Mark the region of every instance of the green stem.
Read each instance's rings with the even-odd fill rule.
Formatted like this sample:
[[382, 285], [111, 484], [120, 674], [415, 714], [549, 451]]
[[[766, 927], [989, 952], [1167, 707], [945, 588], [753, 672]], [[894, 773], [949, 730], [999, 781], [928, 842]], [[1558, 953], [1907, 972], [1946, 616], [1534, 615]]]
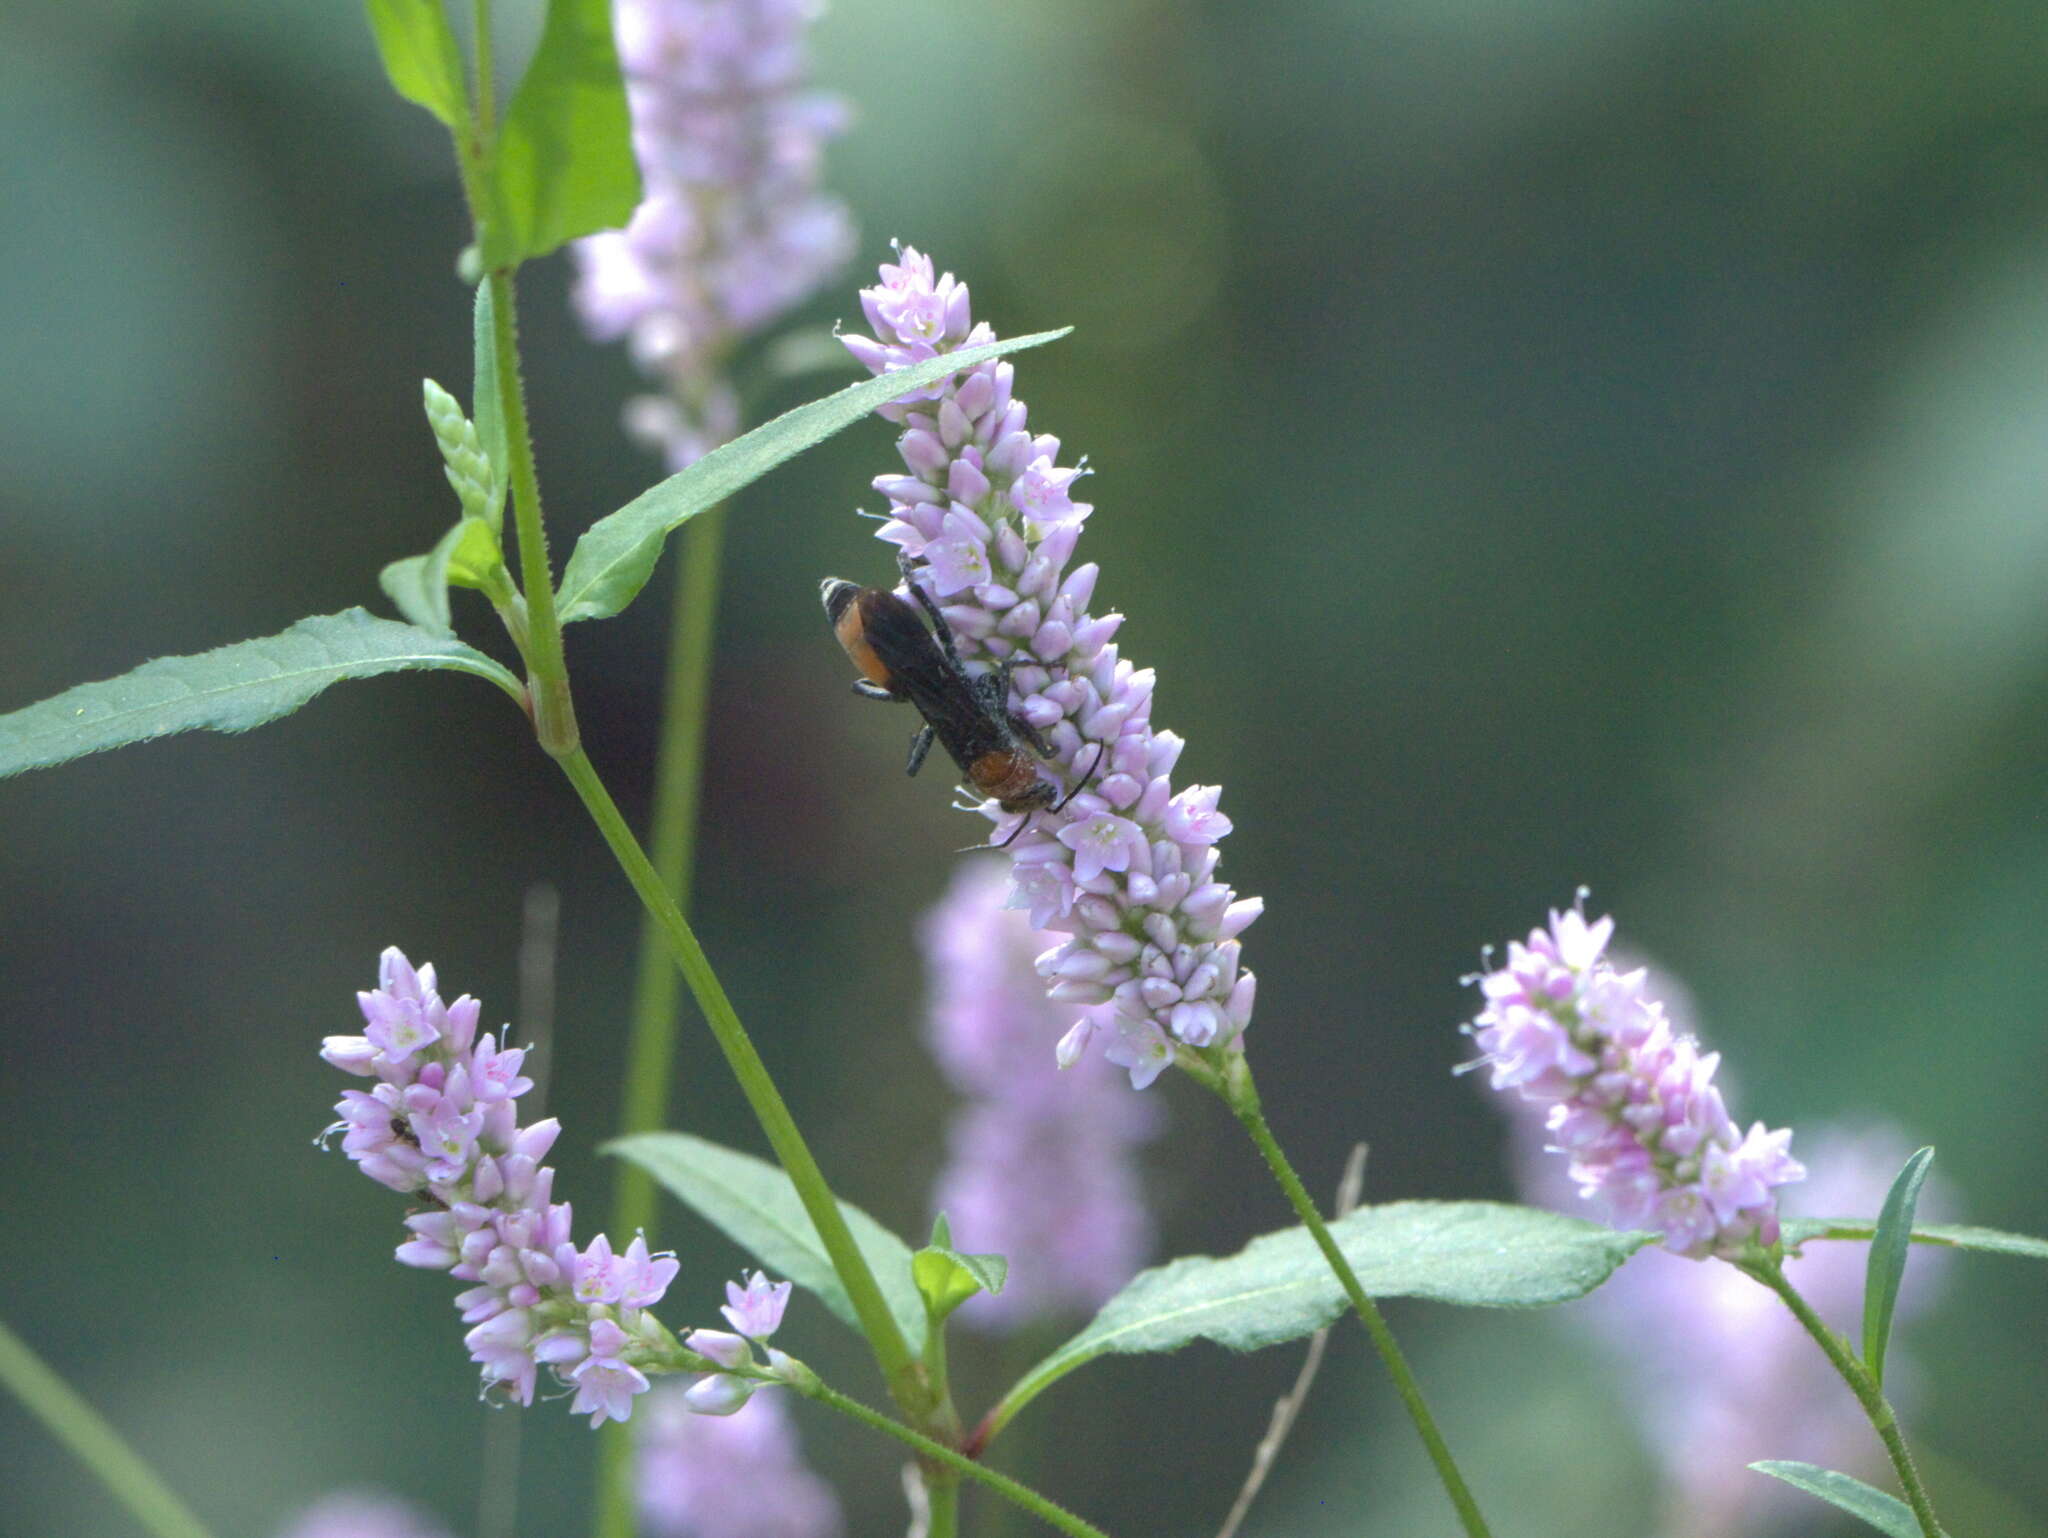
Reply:
[[0, 1380], [44, 1427], [86, 1466], [143, 1527], [162, 1538], [211, 1538], [210, 1532], [100, 1414], [4, 1324], [0, 1322]]
[[[723, 509], [711, 509], [686, 526], [674, 599], [648, 853], [656, 873], [682, 913], [690, 906], [722, 549]], [[661, 925], [651, 911], [643, 915], [620, 1117], [621, 1134], [660, 1129], [666, 1122], [677, 1030], [679, 973], [666, 948]], [[631, 1433], [623, 1426], [600, 1433], [595, 1538], [630, 1538], [634, 1531]], [[653, 1232], [657, 1208], [655, 1182], [639, 1165], [621, 1159], [616, 1170], [612, 1232], [623, 1240], [637, 1231]]]
[[[689, 912], [722, 550], [723, 511], [713, 508], [687, 524], [671, 626], [662, 727], [648, 845], [649, 860], [680, 911]], [[673, 1070], [679, 973], [667, 953], [660, 922], [651, 911], [643, 918], [619, 1128], [625, 1134], [658, 1129], [665, 1123]], [[653, 1178], [635, 1164], [621, 1160], [615, 1186], [615, 1231], [623, 1238], [642, 1228], [652, 1231], [656, 1208]]]
[[558, 760], [646, 909], [656, 918], [666, 944], [784, 1171], [788, 1174], [851, 1303], [894, 1397], [913, 1415], [928, 1411], [931, 1398], [920, 1370], [820, 1170], [694, 934], [582, 750], [578, 747]]
[[1769, 1257], [1755, 1262], [1737, 1262], [1739, 1268], [1778, 1295], [1827, 1356], [1830, 1363], [1849, 1386], [1884, 1445], [1902, 1489], [1925, 1538], [1943, 1538], [1929, 1496], [1920, 1479], [1897, 1417], [1880, 1387], [1841, 1336], [1828, 1327], [1786, 1277], [1777, 1258]]
[[[816, 1381], [799, 1391], [872, 1429], [897, 1439], [916, 1450], [928, 1466], [937, 1464], [959, 1476], [973, 1478], [1072, 1538], [1109, 1538], [1100, 1529], [1020, 1483]], [[937, 1534], [938, 1499], [935, 1492], [933, 1535]]]
[[480, 232], [490, 210], [489, 162], [495, 135], [495, 100], [491, 0], [471, 0], [474, 69], [471, 99], [466, 119], [451, 129], [461, 183], [473, 230]]
[[961, 1476], [951, 1467], [926, 1465], [923, 1472], [928, 1505], [925, 1538], [958, 1538]]
[[492, 133], [495, 125], [495, 91], [491, 20], [491, 0], [472, 0], [471, 12], [474, 50], [474, 112], [481, 132], [487, 137]]
[[1410, 1368], [1382, 1314], [1364, 1289], [1266, 1122], [1247, 1061], [1240, 1055], [1233, 1057], [1221, 1076], [1220, 1091], [1264, 1157], [1267, 1165], [1335, 1273], [1388, 1370], [1410, 1418], [1419, 1433], [1468, 1538], [1486, 1538], [1490, 1531], [1428, 1408]]
[[502, 270], [489, 273], [500, 381], [500, 403], [510, 454], [510, 481], [528, 629], [526, 652], [536, 731], [540, 744], [550, 755], [560, 760], [578, 751], [578, 735], [571, 699], [542, 514], [533, 445], [524, 400], [523, 375], [517, 348], [516, 294], [511, 271]]

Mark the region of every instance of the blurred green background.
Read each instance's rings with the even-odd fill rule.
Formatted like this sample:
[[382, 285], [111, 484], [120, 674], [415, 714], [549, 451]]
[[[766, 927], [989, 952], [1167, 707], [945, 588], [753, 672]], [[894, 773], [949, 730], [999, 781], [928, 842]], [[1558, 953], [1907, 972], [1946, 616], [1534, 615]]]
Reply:
[[[1930, 1143], [1971, 1221], [2048, 1232], [2041, 949], [2048, 849], [2048, 12], [2033, 1], [1284, 0], [1252, 5], [837, 0], [816, 34], [820, 78], [859, 106], [831, 175], [862, 224], [864, 263], [806, 314], [857, 318], [853, 290], [899, 236], [963, 276], [998, 330], [1080, 329], [1017, 367], [1034, 420], [1093, 466], [1087, 541], [1129, 656], [1160, 671], [1155, 721], [1188, 737], [1183, 778], [1226, 785], [1228, 877], [1269, 904], [1246, 949], [1262, 983], [1252, 1048], [1273, 1119], [1315, 1189], [1329, 1189], [1350, 1141], [1371, 1141], [1370, 1197], [1506, 1195], [1503, 1126], [1455, 1064], [1475, 956], [1588, 884], [1630, 943], [1687, 981], [1747, 1121], [1883, 1114]], [[445, 1283], [389, 1263], [399, 1203], [311, 1145], [339, 1086], [312, 1054], [394, 941], [510, 1015], [524, 892], [560, 889], [559, 1190], [601, 1213], [636, 910], [565, 786], [493, 690], [439, 675], [352, 685], [250, 738], [187, 737], [0, 784], [0, 1162], [6, 1189], [0, 1309], [228, 1535], [262, 1535], [334, 1485], [382, 1484], [470, 1530], [481, 1421]], [[454, 511], [418, 408], [418, 378], [467, 381], [469, 304], [452, 271], [465, 231], [439, 128], [387, 93], [354, 4], [17, 0], [0, 21], [0, 706], [379, 597], [378, 567], [429, 545]], [[844, 1194], [906, 1230], [921, 1224], [942, 1128], [911, 929], [970, 831], [935, 778], [900, 775], [901, 728], [860, 706], [816, 608], [819, 576], [886, 577], [888, 556], [851, 512], [895, 463], [886, 428], [870, 423], [757, 485], [731, 523], [698, 893], [703, 939]], [[1656, 1494], [1615, 1385], [1558, 1320], [1402, 1306], [1395, 1316], [1502, 1536], [1645, 1534]], [[1296, 1355], [1105, 1362], [1041, 1402], [1032, 1451], [1051, 1490], [1118, 1533], [1213, 1532]], [[1911, 1420], [1957, 1533], [2048, 1532], [2039, 1392], [2048, 1274], [1980, 1256], [1907, 1343], [1928, 1370]], [[1357, 1332], [1349, 1331], [1250, 1532], [1445, 1534], [1452, 1523]], [[522, 283], [530, 392], [556, 549], [658, 474], [616, 428], [629, 362], [579, 338], [559, 257]], [[1221, 1108], [1169, 1083], [1170, 1127], [1151, 1153], [1166, 1250], [1229, 1250], [1286, 1214]], [[645, 810], [663, 601], [570, 634], [589, 746], [631, 812]], [[127, 1520], [11, 1403], [0, 1404], [0, 1531], [119, 1534]], [[557, 1405], [528, 1415], [523, 1532], [582, 1529], [590, 1439]], [[860, 1533], [900, 1530], [894, 1452], [803, 1420]], [[685, 1125], [752, 1149], [759, 1140], [693, 1017], [678, 1097]], [[735, 1255], [675, 1214], [675, 1318], [709, 1306]], [[860, 1352], [814, 1307], [789, 1328], [790, 1348], [874, 1399]], [[994, 1359], [966, 1354], [970, 1405], [1000, 1384]], [[839, 382], [812, 377], [759, 399], [757, 417]], [[459, 620], [502, 655], [473, 601]]]

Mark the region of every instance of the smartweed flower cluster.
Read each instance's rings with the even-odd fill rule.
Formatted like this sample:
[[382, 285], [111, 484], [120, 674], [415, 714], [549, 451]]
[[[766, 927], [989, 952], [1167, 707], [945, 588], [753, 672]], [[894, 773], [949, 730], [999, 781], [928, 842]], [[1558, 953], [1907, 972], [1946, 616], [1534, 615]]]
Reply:
[[[1059, 466], [1060, 440], [1031, 432], [1007, 361], [977, 365], [881, 410], [904, 429], [898, 444], [906, 470], [875, 480], [890, 509], [877, 535], [923, 564], [918, 577], [940, 604], [967, 661], [1011, 667], [1012, 709], [1049, 739], [1058, 773], [1068, 783], [1095, 776], [1060, 814], [1036, 813], [1012, 847], [1014, 903], [1028, 909], [1033, 926], [1070, 936], [1037, 961], [1053, 999], [1081, 1012], [1057, 1046], [1059, 1062], [1075, 1062], [1098, 1028], [1115, 1033], [1106, 1053], [1143, 1089], [1173, 1062], [1177, 1047], [1234, 1048], [1251, 1018], [1257, 981], [1240, 963], [1238, 936], [1263, 909], [1216, 878], [1217, 842], [1232, 830], [1213, 785], [1174, 790], [1169, 777], [1184, 742], [1150, 723], [1154, 673], [1120, 657], [1113, 639], [1124, 616], [1089, 612], [1099, 569], [1091, 563], [1067, 572], [1091, 506], [1070, 495], [1082, 468]], [[877, 375], [993, 338], [991, 329], [972, 320], [968, 287], [907, 246], [860, 300], [875, 335], [844, 338], [855, 356]], [[1007, 837], [1016, 827], [993, 801], [979, 807]]]
[[[1797, 1458], [1817, 1465], [1874, 1475], [1878, 1449], [1855, 1402], [1776, 1296], [1732, 1265], [1702, 1265], [1655, 1249], [1634, 1257], [1609, 1283], [1572, 1311], [1574, 1320], [1611, 1351], [1622, 1393], [1639, 1412], [1646, 1443], [1665, 1473], [1664, 1538], [1741, 1538], [1775, 1519], [1791, 1530], [1803, 1497], [1786, 1484], [1758, 1478], [1747, 1466], [1764, 1458]], [[1798, 1207], [1815, 1215], [1874, 1212], [1881, 1208], [1889, 1182], [1914, 1147], [1895, 1128], [1833, 1126], [1804, 1131], [1810, 1174], [1796, 1192]], [[1859, 1246], [1813, 1242], [1783, 1261], [1784, 1271], [1816, 1311], [1838, 1327], [1854, 1323], [1860, 1309], [1867, 1255]], [[1544, 1149], [1538, 1108], [1517, 1104], [1514, 1173], [1523, 1198], [1535, 1205], [1568, 1208], [1578, 1199], [1558, 1160]], [[1899, 1296], [1901, 1318], [1919, 1315], [1939, 1295], [1946, 1255], [1937, 1250], [1916, 1257]], [[1911, 1405], [1919, 1376], [1896, 1349], [1887, 1374], [1887, 1392], [1896, 1407]], [[1930, 1183], [1921, 1200], [1921, 1212], [1936, 1217], [1950, 1199]]]
[[[726, 1288], [725, 1328], [674, 1334], [653, 1315], [680, 1266], [637, 1233], [621, 1252], [602, 1234], [579, 1247], [547, 1158], [561, 1130], [553, 1118], [520, 1125], [527, 1055], [393, 947], [360, 1000], [363, 1034], [326, 1038], [321, 1056], [354, 1079], [327, 1131], [368, 1177], [413, 1201], [397, 1260], [450, 1275], [486, 1399], [530, 1405], [545, 1371], [593, 1426], [627, 1419], [655, 1376], [690, 1373], [643, 1450], [638, 1501], [667, 1532], [829, 1538], [840, 1522], [770, 1404], [746, 1411], [762, 1385], [780, 1384], [915, 1453], [912, 1509], [936, 1538], [957, 1538], [963, 1482], [973, 1479], [1071, 1538], [1103, 1532], [980, 1456], [1039, 1393], [1107, 1351], [1172, 1351], [1197, 1339], [1266, 1346], [1320, 1332], [1346, 1303], [1374, 1345], [1467, 1538], [1491, 1530], [1361, 1272], [1424, 1293], [1451, 1270], [1491, 1306], [1551, 1304], [1599, 1286], [1646, 1238], [1487, 1202], [1410, 1203], [1326, 1219], [1268, 1123], [1243, 1045], [1257, 993], [1239, 938], [1263, 909], [1218, 877], [1219, 788], [1172, 784], [1183, 741], [1151, 723], [1155, 675], [1119, 655], [1120, 614], [1093, 611], [1097, 567], [1072, 564], [1090, 509], [1056, 438], [1032, 432], [1008, 361], [953, 356], [994, 339], [960, 282], [908, 247], [860, 297], [872, 333], [845, 344], [883, 383], [809, 403], [591, 526], [554, 583], [518, 345], [516, 267], [621, 216], [631, 176], [621, 84], [589, 16], [554, 7], [527, 80], [499, 111], [488, 52], [467, 68], [439, 6], [372, 7], [392, 83], [451, 129], [478, 219], [474, 418], [436, 386], [428, 406], [467, 513], [429, 554], [392, 564], [385, 585], [407, 624], [355, 610], [303, 620], [279, 635], [155, 663], [0, 717], [0, 774], [201, 726], [235, 732], [292, 711], [332, 681], [433, 668], [489, 680], [524, 714], [638, 894], [778, 1161], [659, 1131], [660, 1108], [628, 1105], [626, 1155], [757, 1253], [781, 1257], [863, 1334], [894, 1409], [878, 1411], [772, 1346], [792, 1291], [757, 1271]], [[915, 1251], [835, 1193], [677, 900], [683, 873], [655, 867], [580, 741], [562, 626], [630, 603], [674, 529], [888, 394], [904, 469], [873, 482], [889, 503], [878, 534], [954, 634], [977, 683], [965, 692], [996, 750], [956, 753], [973, 784], [1011, 787], [977, 806], [1009, 857], [965, 870], [924, 931], [935, 976], [932, 1042], [967, 1102], [937, 1195], [951, 1222]], [[1851, 1492], [1896, 1532], [1943, 1533], [1886, 1394], [1884, 1348], [1931, 1149], [1916, 1153], [1890, 1188], [1869, 1257], [1860, 1343], [1831, 1330], [1788, 1279], [1777, 1192], [1804, 1175], [1785, 1130], [1737, 1129], [1713, 1080], [1718, 1061], [1674, 1025], [1645, 978], [1608, 957], [1614, 923], [1571, 908], [1507, 949], [1469, 1026], [1494, 1085], [1535, 1109], [1580, 1194], [1745, 1287], [1719, 1340], [1693, 1316], [1662, 1333], [1733, 1361], [1762, 1337], [1740, 1307], [1774, 1293], [1864, 1410], [1906, 1498]], [[634, 414], [681, 467], [737, 429], [723, 364], [734, 341], [797, 301], [845, 253], [846, 215], [815, 189], [819, 150], [841, 112], [802, 88], [804, 0], [619, 0], [619, 35], [648, 195], [629, 227], [583, 245], [579, 302], [595, 330], [625, 336], [666, 393]], [[1128, 1160], [1153, 1107], [1070, 1068], [1101, 1049], [1142, 1090], [1175, 1064], [1225, 1100], [1300, 1222], [1229, 1257], [1187, 1256], [1119, 1291], [1149, 1238]], [[948, 1379], [946, 1321], [964, 1305], [1005, 1326], [1110, 1299], [1103, 1314], [973, 1420]], [[104, 1425], [71, 1441], [161, 1532], [199, 1530]], [[453, 635], [449, 584], [483, 590], [517, 650], [524, 677]], [[54, 1424], [83, 1422], [0, 1328], [0, 1379]], [[668, 1009], [637, 1010], [635, 1087], [666, 1084]], [[602, 1480], [601, 1527], [625, 1526], [635, 1497], [623, 1459]], [[1776, 1385], [1754, 1376], [1714, 1412], [1753, 1421]], [[1050, 784], [1014, 794], [1022, 743], [1045, 748]], [[1301, 1400], [1297, 1389], [1257, 1453], [1249, 1501]], [[1836, 1499], [1849, 1476], [1788, 1468], [1780, 1477]], [[2024, 1237], [1951, 1231], [1944, 1241], [2028, 1253]], [[517, 570], [507, 562], [498, 498], [508, 491]]]
[[1149, 1104], [1129, 1095], [1093, 1054], [1063, 1075], [1046, 1047], [1062, 1027], [1062, 1007], [1046, 998], [1033, 964], [1046, 941], [1021, 912], [1001, 907], [1008, 879], [1004, 860], [984, 856], [964, 866], [920, 926], [931, 989], [928, 1040], [948, 1081], [965, 1099], [948, 1128], [948, 1156], [933, 1197], [961, 1247], [1011, 1257], [1007, 1284], [1001, 1294], [976, 1296], [962, 1308], [964, 1318], [990, 1329], [1010, 1330], [1047, 1317], [1088, 1311], [1106, 1301], [1138, 1270], [1150, 1246], [1152, 1232], [1132, 1155], [1156, 1122]]
[[415, 968], [395, 946], [381, 955], [378, 988], [358, 994], [366, 1034], [327, 1037], [320, 1055], [337, 1069], [376, 1081], [369, 1090], [347, 1090], [336, 1107], [343, 1151], [373, 1180], [428, 1204], [404, 1221], [412, 1236], [395, 1251], [398, 1261], [474, 1284], [456, 1298], [487, 1395], [530, 1405], [541, 1366], [574, 1391], [573, 1413], [589, 1413], [593, 1425], [629, 1416], [633, 1399], [649, 1387], [643, 1368], [673, 1348], [673, 1338], [649, 1313], [679, 1269], [673, 1256], [651, 1255], [642, 1237], [618, 1255], [602, 1234], [580, 1250], [571, 1241], [571, 1205], [551, 1200], [555, 1172], [542, 1162], [561, 1130], [553, 1117], [519, 1128], [516, 1101], [533, 1086], [522, 1070], [525, 1050], [476, 1033], [481, 1004], [468, 995], [443, 1003], [431, 964]]
[[854, 226], [843, 203], [820, 190], [823, 148], [847, 126], [844, 101], [808, 87], [806, 32], [815, 7], [810, 0], [618, 0], [613, 13], [645, 194], [627, 227], [578, 241], [575, 301], [588, 329], [602, 340], [628, 336], [636, 362], [663, 385], [662, 395], [636, 398], [627, 408], [627, 428], [679, 469], [738, 432], [739, 404], [723, 367], [732, 346], [802, 302], [852, 256]]
[[1477, 979], [1487, 1003], [1469, 1028], [1490, 1066], [1492, 1086], [1549, 1108], [1545, 1128], [1565, 1155], [1582, 1195], [1599, 1201], [1616, 1227], [1658, 1230], [1678, 1254], [1738, 1256], [1753, 1245], [1773, 1246], [1779, 1239], [1775, 1188], [1804, 1177], [1804, 1168], [1789, 1155], [1790, 1132], [1755, 1124], [1745, 1136], [1735, 1126], [1712, 1079], [1720, 1056], [1700, 1053], [1693, 1039], [1675, 1030], [1660, 1003], [1645, 994], [1646, 970], [1618, 971], [1604, 954], [1614, 928], [1611, 917], [1591, 923], [1578, 908], [1551, 913], [1550, 925], [1508, 945], [1505, 964]]

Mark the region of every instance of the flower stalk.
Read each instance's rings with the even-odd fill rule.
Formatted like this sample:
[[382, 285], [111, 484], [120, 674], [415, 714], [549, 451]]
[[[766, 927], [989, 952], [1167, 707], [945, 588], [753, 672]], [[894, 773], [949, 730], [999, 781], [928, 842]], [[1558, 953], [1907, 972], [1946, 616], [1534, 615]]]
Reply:
[[[899, 548], [905, 578], [935, 603], [963, 663], [1006, 682], [1003, 704], [1022, 738], [1041, 750], [1063, 793], [1060, 801], [992, 796], [972, 808], [996, 825], [992, 841], [1012, 851], [1012, 906], [1028, 908], [1033, 926], [1069, 936], [1036, 960], [1050, 999], [1081, 1013], [1054, 1053], [1062, 1067], [1076, 1063], [1100, 1031], [1110, 1038], [1104, 1054], [1141, 1090], [1178, 1065], [1231, 1104], [1330, 1263], [1389, 1368], [1469, 1536], [1488, 1532], [1382, 1316], [1362, 1289], [1264, 1121], [1242, 1047], [1256, 997], [1256, 976], [1241, 967], [1239, 936], [1264, 910], [1217, 878], [1218, 842], [1233, 830], [1214, 785], [1174, 790], [1170, 778], [1184, 742], [1150, 724], [1155, 675], [1121, 658], [1113, 641], [1124, 616], [1088, 612], [1099, 572], [1092, 562], [1066, 572], [1091, 507], [1070, 494], [1084, 468], [1058, 466], [1059, 439], [1029, 431], [1010, 363], [995, 359], [894, 401], [879, 413], [899, 426], [904, 471], [873, 482], [891, 504], [876, 537]], [[973, 319], [966, 285], [907, 247], [861, 298], [874, 334], [843, 339], [854, 356], [878, 376], [993, 336]]]
[[1924, 1538], [1945, 1538], [1904, 1436], [1903, 1430], [1887, 1397], [1848, 1343], [1825, 1323], [1787, 1278], [1777, 1253], [1766, 1253], [1735, 1262], [1741, 1270], [1777, 1295], [1817, 1344], [1854, 1395], [1881, 1441]]
[[910, 1414], [922, 1414], [933, 1401], [927, 1383], [796, 1124], [689, 925], [581, 748], [559, 761], [634, 890], [661, 929], [663, 939], [784, 1171], [789, 1175], [850, 1300], [891, 1392]]
[[1488, 1526], [1432, 1415], [1404, 1355], [1378, 1307], [1365, 1290], [1266, 1121], [1248, 1062], [1241, 1054], [1231, 1058], [1226, 1068], [1209, 1080], [1243, 1126], [1338, 1279], [1385, 1366], [1469, 1538], [1487, 1538]]
[[533, 444], [525, 407], [522, 369], [518, 365], [515, 285], [511, 271], [489, 273], [497, 355], [504, 363], [499, 370], [501, 410], [510, 454], [510, 486], [521, 568], [521, 587], [526, 606], [525, 652], [536, 733], [543, 750], [560, 761], [578, 750], [579, 735], [573, 708], [543, 520]]

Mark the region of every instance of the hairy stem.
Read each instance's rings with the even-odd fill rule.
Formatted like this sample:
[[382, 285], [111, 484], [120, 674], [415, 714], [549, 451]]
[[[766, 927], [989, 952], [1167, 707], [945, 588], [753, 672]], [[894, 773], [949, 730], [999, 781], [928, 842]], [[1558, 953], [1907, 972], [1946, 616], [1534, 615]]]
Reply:
[[[692, 520], [683, 534], [680, 569], [675, 586], [648, 851], [651, 865], [681, 913], [690, 908], [722, 547], [723, 510], [714, 508]], [[666, 948], [661, 922], [649, 911], [642, 920], [619, 1125], [622, 1135], [661, 1128], [666, 1122], [678, 1024], [679, 973]], [[595, 1538], [630, 1538], [634, 1529], [630, 1431], [608, 1428], [600, 1443]], [[657, 1206], [653, 1177], [633, 1162], [621, 1160], [616, 1171], [612, 1232], [624, 1237], [641, 1230], [653, 1235]]]
[[784, 1171], [788, 1174], [849, 1299], [894, 1397], [910, 1414], [923, 1415], [932, 1401], [917, 1363], [844, 1219], [826, 1181], [693, 932], [580, 747], [559, 761], [646, 909], [656, 918], [667, 946]]
[[1820, 1347], [1832, 1365], [1852, 1391], [1882, 1441], [1908, 1503], [1925, 1538], [1943, 1538], [1929, 1496], [1921, 1480], [1893, 1408], [1874, 1379], [1841, 1336], [1829, 1328], [1786, 1277], [1778, 1260], [1773, 1257], [1760, 1261], [1739, 1263], [1739, 1268], [1778, 1295]]
[[1268, 1167], [1336, 1275], [1391, 1376], [1401, 1400], [1417, 1430], [1468, 1538], [1488, 1538], [1488, 1527], [1427, 1406], [1406, 1359], [1377, 1306], [1367, 1294], [1265, 1120], [1248, 1064], [1237, 1054], [1221, 1075], [1221, 1093], [1264, 1157]]
[[[980, 1482], [1053, 1527], [1076, 1538], [1109, 1538], [1103, 1531], [1022, 1484], [816, 1381], [798, 1391], [874, 1430], [897, 1439], [917, 1451], [924, 1462]], [[939, 1498], [934, 1490], [933, 1503], [935, 1536]]]
[[523, 372], [517, 349], [516, 291], [510, 270], [489, 273], [500, 381], [500, 403], [510, 455], [510, 482], [528, 630], [526, 650], [536, 732], [543, 749], [558, 760], [578, 752], [578, 733], [572, 705], [539, 494], [536, 461], [524, 400]]

